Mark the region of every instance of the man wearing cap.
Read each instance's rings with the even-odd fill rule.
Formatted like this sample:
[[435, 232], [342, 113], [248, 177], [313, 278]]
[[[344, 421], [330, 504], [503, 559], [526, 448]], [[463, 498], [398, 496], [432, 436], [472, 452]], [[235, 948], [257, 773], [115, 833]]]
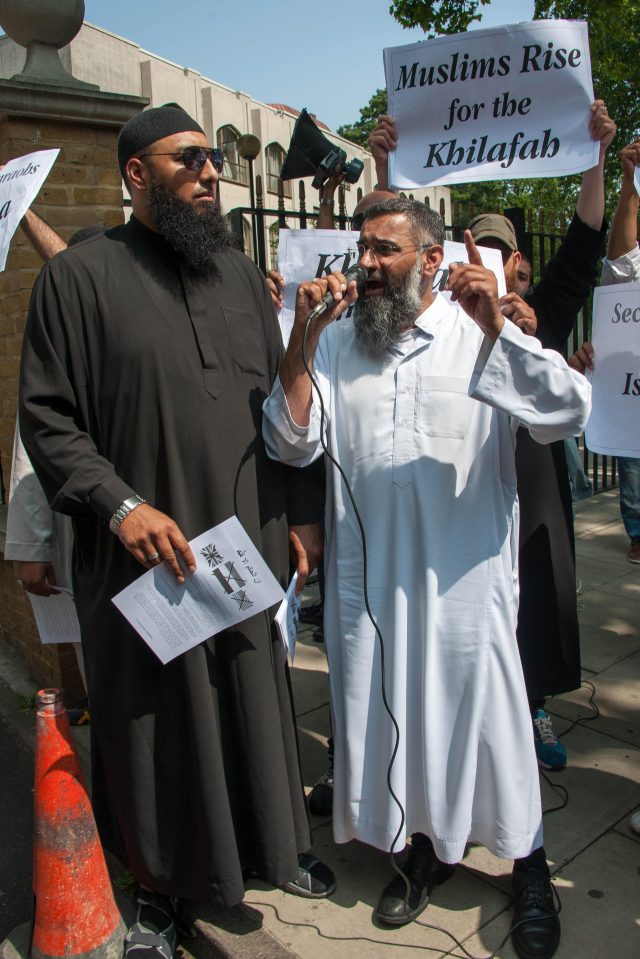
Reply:
[[[545, 706], [545, 697], [576, 689], [581, 681], [572, 506], [565, 450], [562, 441], [543, 447], [521, 429], [518, 433], [516, 457], [520, 518], [518, 642], [531, 710], [538, 762], [542, 767], [557, 770], [566, 767], [567, 751], [555, 735]], [[544, 347], [563, 350], [578, 315], [596, 281], [599, 262], [603, 254], [606, 225], [604, 218], [604, 160], [617, 129], [601, 99], [593, 102], [589, 122], [590, 136], [600, 142], [599, 163], [584, 173], [576, 209], [565, 240], [547, 266], [540, 281], [519, 297], [518, 292], [518, 270], [522, 257], [512, 223], [500, 214], [481, 214], [468, 225], [477, 244], [501, 249], [508, 293], [501, 300], [501, 311], [526, 332], [537, 335]], [[398, 136], [393, 117], [382, 114], [369, 139], [380, 189], [388, 188], [388, 153], [396, 149]], [[537, 333], [531, 315], [532, 309], [537, 320]]]
[[[564, 442], [560, 441], [544, 446], [534, 441], [522, 428], [517, 434], [516, 465], [520, 511], [519, 575], [520, 587], [517, 636], [531, 711], [538, 762], [544, 768], [559, 770], [567, 764], [567, 751], [552, 729], [551, 719], [545, 708], [545, 698], [579, 688], [581, 680], [572, 501]], [[536, 312], [537, 336], [545, 347], [562, 351], [572, 330], [576, 318], [596, 282], [599, 262], [604, 252], [604, 162], [607, 149], [617, 129], [601, 100], [593, 103], [590, 127], [592, 137], [600, 141], [599, 164], [584, 174], [575, 212], [563, 244], [546, 266], [540, 280], [522, 295], [525, 304]], [[501, 249], [508, 293], [501, 301], [502, 312], [521, 325], [522, 301], [517, 295], [518, 273], [522, 258], [513, 226], [506, 217], [496, 214], [482, 214], [468, 224], [476, 243]]]
[[166, 956], [176, 942], [168, 896], [234, 905], [244, 897], [243, 873], [250, 871], [268, 882], [311, 897], [327, 896], [335, 886], [331, 872], [307, 853], [310, 839], [299, 768], [290, 687], [282, 647], [267, 613], [248, 619], [163, 666], [111, 603], [111, 598], [143, 572], [164, 562], [182, 583], [198, 562], [187, 541], [235, 513], [283, 586], [287, 582], [290, 538], [303, 580], [317, 553], [318, 490], [266, 456], [261, 435], [262, 404], [274, 381], [283, 347], [265, 280], [252, 262], [232, 247], [216, 195], [222, 156], [210, 148], [202, 128], [174, 103], [145, 111], [125, 124], [118, 142], [119, 166], [132, 198], [131, 221], [64, 252], [44, 267], [33, 291], [23, 353], [20, 422], [22, 438], [53, 508], [73, 516], [75, 539], [74, 589], [81, 627], [92, 713], [93, 804], [103, 842], [125, 862], [143, 891], [139, 922], [130, 931], [128, 955]]

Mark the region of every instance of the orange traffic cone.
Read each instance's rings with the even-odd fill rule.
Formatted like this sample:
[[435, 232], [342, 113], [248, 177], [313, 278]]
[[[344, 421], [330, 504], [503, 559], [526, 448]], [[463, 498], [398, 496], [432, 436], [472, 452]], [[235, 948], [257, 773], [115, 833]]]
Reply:
[[35, 911], [30, 959], [117, 959], [121, 958], [126, 929], [115, 902], [91, 806], [71, 738], [70, 729], [60, 690], [46, 688], [37, 694], [35, 777], [35, 818], [33, 884], [35, 900]]

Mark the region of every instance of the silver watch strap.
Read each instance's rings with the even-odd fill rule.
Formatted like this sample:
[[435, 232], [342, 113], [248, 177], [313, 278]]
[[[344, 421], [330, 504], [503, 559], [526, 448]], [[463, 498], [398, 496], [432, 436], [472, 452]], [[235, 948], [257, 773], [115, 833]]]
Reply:
[[112, 533], [117, 534], [120, 526], [124, 519], [138, 506], [146, 503], [145, 499], [136, 494], [123, 502], [113, 514], [109, 522], [109, 528]]

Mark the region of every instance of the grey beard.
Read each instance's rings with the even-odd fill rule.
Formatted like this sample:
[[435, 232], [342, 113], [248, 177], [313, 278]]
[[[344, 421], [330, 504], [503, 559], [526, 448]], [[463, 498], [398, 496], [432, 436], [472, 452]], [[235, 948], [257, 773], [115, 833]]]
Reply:
[[400, 336], [414, 325], [415, 321], [422, 311], [422, 283], [421, 266], [418, 261], [413, 269], [400, 283], [391, 281], [382, 296], [358, 298], [355, 308], [354, 325], [357, 337], [369, 352], [376, 357], [381, 357]]
[[217, 201], [199, 209], [167, 190], [157, 179], [153, 178], [148, 191], [148, 202], [149, 214], [156, 228], [179, 255], [183, 257], [189, 267], [199, 273], [208, 273], [213, 269], [217, 254], [232, 243], [231, 233]]

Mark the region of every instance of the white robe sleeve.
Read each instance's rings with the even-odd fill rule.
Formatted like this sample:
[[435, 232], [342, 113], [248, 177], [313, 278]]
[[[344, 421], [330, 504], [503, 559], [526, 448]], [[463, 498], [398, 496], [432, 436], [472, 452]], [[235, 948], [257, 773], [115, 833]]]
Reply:
[[[321, 406], [317, 391], [312, 386], [312, 403], [309, 426], [305, 427], [300, 426], [294, 422], [279, 376], [275, 381], [270, 395], [263, 404], [263, 436], [267, 452], [270, 458], [298, 467], [307, 466], [323, 454], [323, 450], [320, 440]], [[327, 340], [324, 331], [320, 338], [314, 361], [313, 373], [321, 394], [324, 408], [325, 428], [328, 427], [331, 408], [331, 395], [326, 348]]]
[[5, 559], [28, 562], [51, 562], [53, 558], [53, 520], [51, 511], [43, 490], [37, 478], [16, 426], [10, 486], [6, 536]]
[[604, 258], [602, 264], [601, 285], [611, 285], [626, 282], [636, 282], [640, 281], [640, 248], [637, 244], [636, 247], [619, 257], [611, 260]]
[[505, 322], [501, 334], [494, 343], [485, 338], [479, 353], [469, 387], [469, 395], [507, 414], [529, 429], [532, 438], [542, 444], [580, 435], [585, 427], [590, 411], [591, 388], [585, 377], [569, 367], [563, 357], [555, 350], [544, 349], [538, 340], [525, 334], [513, 323]]

